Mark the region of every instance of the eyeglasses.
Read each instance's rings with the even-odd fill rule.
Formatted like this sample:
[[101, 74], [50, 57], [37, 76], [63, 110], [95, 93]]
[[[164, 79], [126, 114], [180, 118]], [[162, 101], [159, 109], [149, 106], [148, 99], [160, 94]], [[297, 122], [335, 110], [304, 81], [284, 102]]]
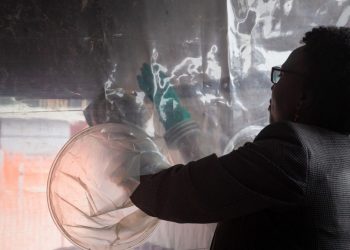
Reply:
[[288, 73], [297, 75], [303, 77], [305, 77], [305, 75], [301, 73], [292, 71], [286, 70], [281, 69], [281, 67], [275, 66], [276, 67], [272, 67], [271, 74], [271, 81], [273, 84], [277, 84], [281, 77], [281, 73]]

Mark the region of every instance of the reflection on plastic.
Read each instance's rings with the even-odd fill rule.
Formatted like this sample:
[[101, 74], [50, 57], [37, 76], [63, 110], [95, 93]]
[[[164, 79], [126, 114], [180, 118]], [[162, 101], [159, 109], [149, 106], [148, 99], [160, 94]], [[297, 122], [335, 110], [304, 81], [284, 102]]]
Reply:
[[252, 125], [253, 126], [249, 126], [239, 131], [229, 142], [226, 147], [224, 151], [224, 154], [228, 154], [229, 153], [233, 150], [235, 150], [244, 145], [245, 143], [254, 141], [255, 138], [263, 128], [264, 127], [260, 126]]
[[159, 152], [157, 147], [153, 142], [144, 132], [129, 124], [105, 124], [92, 127], [80, 133], [68, 142], [60, 152], [57, 157], [50, 172], [48, 184], [48, 200], [51, 213], [57, 226], [72, 242], [85, 249], [126, 249], [135, 246], [144, 240], [156, 227], [158, 220], [145, 214], [132, 204], [129, 197], [138, 184], [138, 179], [141, 174], [154, 173], [170, 166]]

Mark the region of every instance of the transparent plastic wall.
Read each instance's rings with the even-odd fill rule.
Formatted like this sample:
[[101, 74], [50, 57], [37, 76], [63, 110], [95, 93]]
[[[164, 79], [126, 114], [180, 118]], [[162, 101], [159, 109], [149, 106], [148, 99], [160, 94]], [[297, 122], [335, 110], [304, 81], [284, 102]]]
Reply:
[[[210, 152], [222, 155], [232, 138], [241, 130], [251, 125], [263, 126], [268, 123], [268, 108], [271, 89], [270, 72], [272, 66], [281, 65], [293, 49], [299, 46], [304, 33], [316, 25], [333, 25], [344, 26], [349, 25], [349, 1], [343, 1], [247, 0], [227, 1], [193, 0], [189, 1], [132, 1], [128, 3], [116, 1], [103, 1], [102, 10], [107, 17], [105, 21], [104, 40], [107, 50], [109, 64], [108, 76], [103, 86], [106, 100], [111, 104], [109, 115], [115, 117], [104, 117], [107, 121], [123, 119], [142, 127], [154, 138], [176, 139], [164, 128], [164, 120], [172, 119], [160, 106], [169, 99], [169, 94], [156, 103], [151, 101], [148, 95], [163, 95], [168, 85], [178, 98], [176, 105], [182, 105], [190, 114], [192, 119], [198, 126], [201, 133], [210, 144], [210, 149], [204, 149], [196, 155], [186, 148], [185, 152], [192, 155], [187, 157], [183, 154], [177, 157], [175, 151], [173, 157], [175, 162], [192, 160]], [[155, 85], [153, 93], [145, 93], [136, 76], [146, 77], [141, 72], [144, 63], [151, 65], [149, 75], [153, 80], [142, 85]], [[167, 144], [175, 147], [177, 151], [185, 151], [171, 142]]]
[[[191, 0], [102, 0], [96, 1], [82, 0], [73, 2], [78, 6], [55, 12], [75, 13], [79, 18], [70, 20], [70, 15], [60, 23], [75, 22], [73, 26], [79, 27], [79, 37], [64, 40], [63, 35], [54, 39], [54, 43], [65, 53], [70, 42], [80, 49], [70, 52], [75, 60], [67, 60], [56, 51], [37, 50], [63, 65], [64, 70], [53, 67], [27, 81], [34, 86], [43, 86], [40, 95], [32, 94], [29, 99], [24, 99], [19, 87], [8, 95], [3, 86], [8, 83], [11, 89], [11, 72], [2, 65], [0, 69], [0, 82], [3, 93], [0, 99], [1, 138], [0, 157], [0, 249], [76, 249], [65, 240], [54, 226], [49, 216], [44, 193], [51, 163], [65, 142], [77, 132], [88, 126], [99, 125], [87, 131], [104, 134], [109, 125], [104, 123], [113, 123], [122, 136], [106, 145], [123, 145], [119, 140], [137, 134], [142, 137], [129, 139], [122, 148], [132, 149], [147, 136], [147, 145], [154, 151], [159, 159], [166, 162], [165, 166], [195, 160], [213, 152], [219, 156], [252, 139], [268, 121], [268, 108], [271, 90], [270, 71], [272, 66], [281, 65], [293, 49], [299, 46], [299, 42], [305, 32], [318, 25], [350, 26], [350, 2], [345, 0]], [[179, 224], [148, 219], [144, 225], [148, 226], [147, 236], [126, 242], [136, 249], [209, 249], [211, 238], [216, 225]], [[117, 240], [114, 229], [107, 232], [97, 229], [95, 236], [91, 234], [79, 242], [70, 241], [83, 247], [91, 243], [95, 249], [113, 249], [113, 240]], [[4, 19], [11, 24], [27, 19], [23, 14], [30, 3], [24, 3]], [[51, 100], [53, 91], [58, 93], [58, 86], [45, 84], [45, 76], [57, 71], [55, 82], [65, 86], [59, 96], [60, 100]], [[34, 37], [43, 38], [36, 33], [31, 33], [22, 41], [32, 43]], [[43, 4], [38, 2], [31, 16], [39, 15]], [[27, 175], [30, 171], [36, 175], [29, 189]], [[93, 155], [91, 146], [80, 155]], [[21, 68], [17, 72], [31, 67], [30, 62]], [[141, 229], [130, 222], [129, 229]], [[96, 80], [93, 87], [87, 78]], [[43, 15], [43, 20], [49, 20], [53, 17]], [[15, 33], [13, 27], [5, 32]], [[96, 131], [99, 126], [107, 126]], [[43, 239], [49, 239], [46, 244]]]

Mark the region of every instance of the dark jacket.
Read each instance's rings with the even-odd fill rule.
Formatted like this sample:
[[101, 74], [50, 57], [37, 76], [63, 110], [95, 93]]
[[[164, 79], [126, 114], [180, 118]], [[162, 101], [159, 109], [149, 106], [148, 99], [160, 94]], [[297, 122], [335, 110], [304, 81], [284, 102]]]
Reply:
[[338, 250], [350, 249], [350, 140], [348, 136], [315, 127], [291, 123], [276, 123], [265, 127], [252, 143], [248, 143], [227, 155], [220, 157], [213, 155], [185, 165], [177, 165], [154, 175], [141, 176], [141, 183], [130, 198], [134, 204], [148, 214], [162, 219], [182, 223], [204, 223], [219, 222], [212, 243], [212, 249], [246, 249], [334, 249]]

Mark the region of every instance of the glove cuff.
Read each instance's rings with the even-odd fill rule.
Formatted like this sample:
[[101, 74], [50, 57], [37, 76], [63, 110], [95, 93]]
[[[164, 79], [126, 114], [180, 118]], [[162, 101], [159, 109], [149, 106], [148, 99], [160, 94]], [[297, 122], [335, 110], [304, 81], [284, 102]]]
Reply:
[[178, 123], [177, 123], [169, 129], [166, 132], [164, 136], [166, 142], [169, 148], [173, 148], [177, 147], [177, 142], [182, 140], [181, 139], [189, 134], [198, 133], [200, 133], [200, 129], [197, 123], [192, 120], [186, 120]]

